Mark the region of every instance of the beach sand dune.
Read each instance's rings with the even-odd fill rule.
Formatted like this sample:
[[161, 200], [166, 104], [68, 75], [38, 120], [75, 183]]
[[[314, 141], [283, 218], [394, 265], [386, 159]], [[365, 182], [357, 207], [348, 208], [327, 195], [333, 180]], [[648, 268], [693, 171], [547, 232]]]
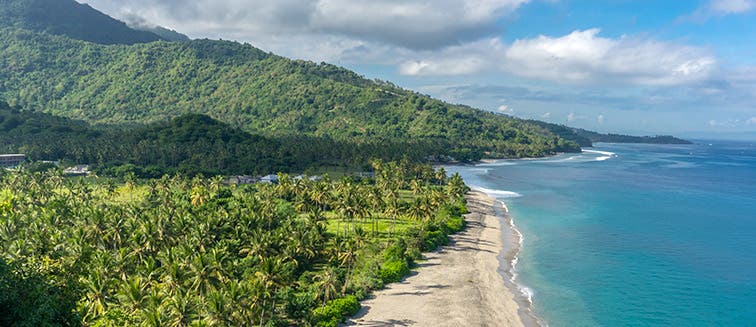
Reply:
[[500, 264], [498, 258], [500, 251], [508, 251], [502, 244], [501, 223], [494, 210], [495, 200], [481, 192], [473, 191], [467, 195], [469, 213], [466, 217], [468, 228], [461, 233], [452, 237], [452, 243], [436, 252], [426, 254], [425, 259], [411, 275], [402, 282], [388, 285], [386, 289], [374, 293], [374, 297], [363, 302], [361, 311], [347, 323], [347, 325], [368, 326], [524, 326], [518, 314], [519, 307], [511, 290], [505, 286], [504, 278], [498, 272]]

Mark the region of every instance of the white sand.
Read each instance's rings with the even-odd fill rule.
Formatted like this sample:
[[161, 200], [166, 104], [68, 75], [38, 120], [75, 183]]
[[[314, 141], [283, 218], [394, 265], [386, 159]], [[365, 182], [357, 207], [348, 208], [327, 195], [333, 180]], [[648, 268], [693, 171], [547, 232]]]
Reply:
[[468, 208], [471, 213], [466, 216], [468, 227], [465, 231], [452, 237], [452, 243], [439, 251], [425, 255], [426, 260], [419, 264], [420, 268], [402, 282], [388, 285], [386, 289], [374, 293], [374, 298], [363, 301], [361, 311], [347, 324], [368, 326], [524, 326], [518, 314], [518, 305], [512, 292], [506, 286], [503, 278], [498, 271], [500, 264], [498, 258], [500, 252], [507, 254], [512, 251], [503, 247], [500, 217], [495, 216], [494, 206], [495, 200], [480, 192], [473, 191], [468, 194]]

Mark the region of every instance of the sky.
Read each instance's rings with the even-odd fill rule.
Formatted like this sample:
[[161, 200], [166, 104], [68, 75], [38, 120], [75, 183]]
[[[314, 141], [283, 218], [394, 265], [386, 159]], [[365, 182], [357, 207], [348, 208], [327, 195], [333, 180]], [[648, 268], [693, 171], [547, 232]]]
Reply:
[[718, 135], [756, 135], [756, 0], [453, 0], [80, 0], [120, 20], [146, 22], [171, 28], [195, 38], [237, 40], [291, 58], [328, 62], [346, 67], [370, 78], [377, 78], [448, 101], [523, 118], [531, 118], [601, 131], [637, 134]]

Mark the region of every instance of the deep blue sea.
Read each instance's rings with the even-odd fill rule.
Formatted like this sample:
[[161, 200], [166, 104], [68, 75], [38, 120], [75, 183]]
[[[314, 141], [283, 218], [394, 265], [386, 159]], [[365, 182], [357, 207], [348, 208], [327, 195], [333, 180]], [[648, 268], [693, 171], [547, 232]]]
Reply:
[[468, 184], [485, 190], [506, 202], [516, 225], [524, 239], [517, 266], [517, 283], [532, 291], [533, 310], [538, 317], [550, 326], [756, 326], [756, 142], [699, 141], [694, 145], [641, 145], [599, 144], [583, 154], [566, 154], [544, 159], [503, 161], [466, 167], [447, 167], [451, 171], [459, 171]]

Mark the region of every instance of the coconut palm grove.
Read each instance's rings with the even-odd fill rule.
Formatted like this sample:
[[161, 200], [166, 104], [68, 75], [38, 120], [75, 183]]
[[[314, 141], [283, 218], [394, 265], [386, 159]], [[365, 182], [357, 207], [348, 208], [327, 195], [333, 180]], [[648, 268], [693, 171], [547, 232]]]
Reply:
[[427, 165], [375, 161], [375, 178], [294, 178], [281, 174], [278, 184], [226, 185], [221, 178], [166, 176], [160, 179], [142, 180], [127, 177], [123, 184], [106, 179], [70, 179], [52, 171], [45, 173], [15, 173], [3, 175], [0, 190], [0, 325], [22, 326], [67, 325], [112, 326], [137, 325], [167, 326], [286, 325], [335, 326], [345, 315], [354, 314], [360, 306], [358, 301], [374, 290], [404, 277], [423, 251], [432, 250], [448, 241], [447, 235], [463, 229], [465, 184], [457, 174], [448, 179], [443, 169], [435, 170]]

